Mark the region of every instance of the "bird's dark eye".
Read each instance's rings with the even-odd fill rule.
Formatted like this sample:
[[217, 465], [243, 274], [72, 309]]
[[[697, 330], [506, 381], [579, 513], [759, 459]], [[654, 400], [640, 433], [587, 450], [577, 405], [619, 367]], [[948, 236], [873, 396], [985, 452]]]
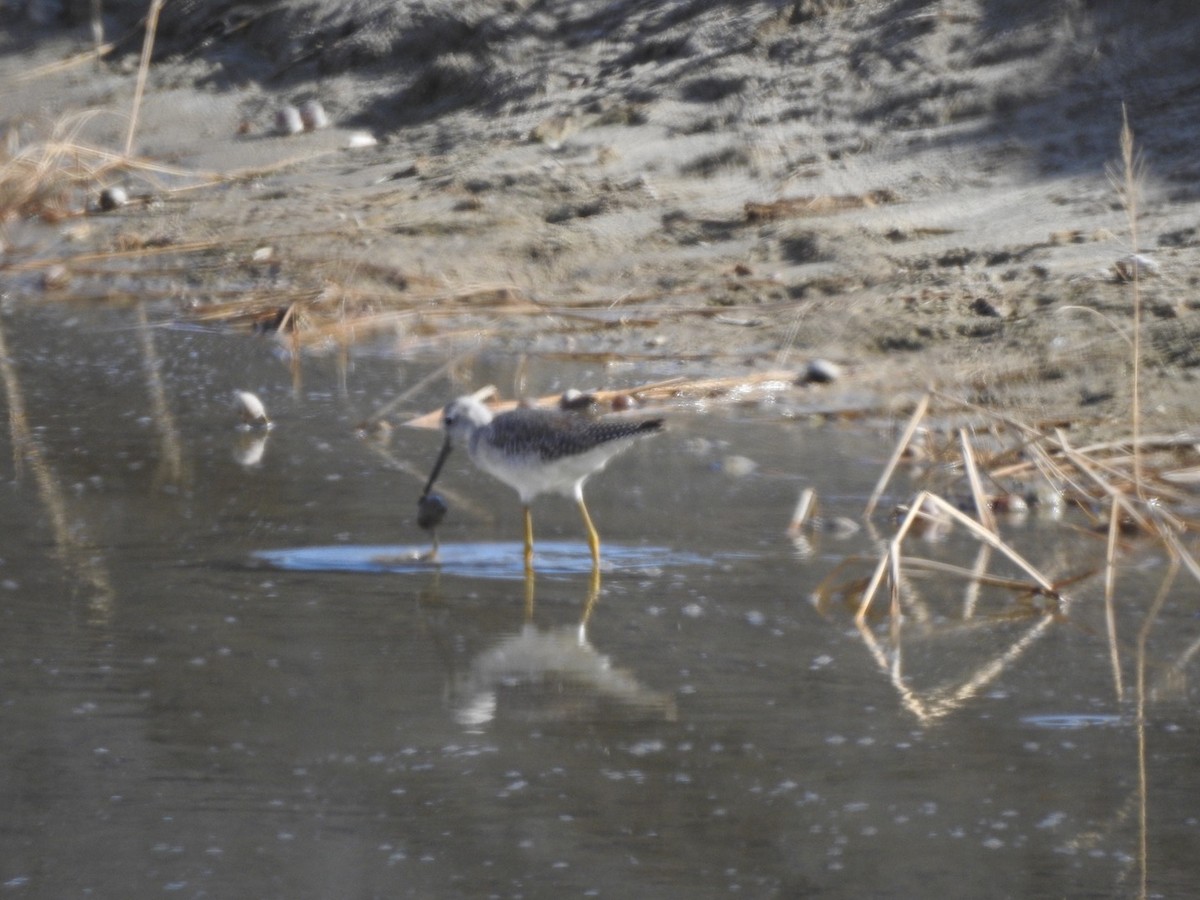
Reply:
[[444, 415], [444, 425], [448, 427], [449, 426], [453, 425], [454, 421], [454, 417], [450, 414]]

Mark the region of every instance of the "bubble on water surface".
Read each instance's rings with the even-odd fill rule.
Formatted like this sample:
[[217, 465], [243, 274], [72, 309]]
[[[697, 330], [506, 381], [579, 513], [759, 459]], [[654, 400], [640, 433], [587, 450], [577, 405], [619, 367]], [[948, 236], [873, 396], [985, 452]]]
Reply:
[[1066, 812], [1057, 811], [1049, 814], [1036, 824], [1035, 827], [1041, 829], [1057, 828], [1066, 818]]

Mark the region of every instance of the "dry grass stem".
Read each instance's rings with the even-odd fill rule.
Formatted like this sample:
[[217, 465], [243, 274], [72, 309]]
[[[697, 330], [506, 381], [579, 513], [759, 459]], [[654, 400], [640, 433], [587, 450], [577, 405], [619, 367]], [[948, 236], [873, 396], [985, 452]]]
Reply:
[[11, 76], [13, 82], [18, 83], [37, 80], [61, 73], [101, 58], [113, 50], [118, 45], [114, 42], [96, 44], [92, 49], [44, 65], [30, 68]]
[[803, 530], [805, 524], [816, 510], [817, 506], [817, 493], [812, 487], [806, 487], [801, 491], [786, 532], [790, 536], [795, 536]]
[[1177, 533], [1169, 531], [1160, 535], [1171, 554], [1171, 559], [1178, 559], [1198, 583], [1200, 583], [1200, 563], [1183, 545]]
[[975, 454], [968, 435], [965, 429], [960, 429], [959, 434], [962, 457], [973, 499], [976, 512], [982, 526], [990, 532], [996, 532], [996, 523], [992, 512], [991, 505], [984, 491], [975, 460]]
[[[794, 374], [790, 372], [767, 372], [739, 377], [704, 379], [690, 379], [678, 377], [619, 390], [600, 390], [589, 392], [597, 406], [620, 406], [632, 399], [636, 404], [663, 403], [694, 397], [709, 400], [723, 396], [737, 396], [740, 400], [757, 391], [769, 391], [781, 384], [790, 384]], [[441, 409], [431, 411], [403, 423], [407, 427], [424, 428], [440, 428]], [[555, 393], [528, 401], [534, 406], [553, 407], [560, 402], [561, 396]], [[513, 400], [496, 404], [497, 411], [513, 408], [519, 401]]]
[[1178, 557], [1172, 556], [1168, 570], [1139, 630], [1136, 646], [1136, 729], [1138, 749], [1139, 845], [1139, 865], [1142, 897], [1146, 896], [1147, 863], [1148, 855], [1148, 787], [1146, 741], [1146, 669], [1147, 665], [1146, 646], [1150, 631], [1163, 607], [1177, 576], [1180, 563]]
[[930, 394], [926, 393], [917, 404], [896, 446], [870, 496], [864, 512], [864, 517], [870, 517], [904, 454], [917, 431], [928, 410], [931, 398]]
[[756, 223], [774, 221], [782, 219], [818, 216], [849, 210], [875, 207], [897, 202], [900, 198], [892, 191], [880, 190], [864, 194], [844, 195], [822, 195], [787, 198], [766, 202], [745, 202], [744, 213], [747, 222]]
[[1118, 701], [1123, 698], [1123, 681], [1121, 671], [1114, 600], [1116, 576], [1116, 561], [1120, 523], [1119, 507], [1114, 503], [1110, 508], [1110, 517], [1106, 547], [1104, 588], [1105, 618], [1109, 644], [1110, 658], [1113, 674], [1115, 695]]
[[134, 95], [124, 150], [126, 156], [131, 155], [137, 127], [142, 99], [149, 69], [159, 16], [164, 0], [150, 0], [150, 5], [146, 20], [144, 40], [136, 79]]
[[[986, 584], [991, 577], [986, 574], [991, 559], [992, 549], [987, 545], [982, 543], [976, 556], [976, 560], [972, 568], [966, 575], [967, 581], [964, 595], [963, 612], [963, 620], [970, 620], [975, 614], [978, 605], [982, 587]], [[910, 571], [913, 561], [910, 557]]]
[[971, 671], [963, 681], [921, 692], [913, 688], [908, 682], [903, 669], [901, 647], [895, 625], [893, 629], [893, 649], [889, 655], [872, 631], [861, 621], [857, 622], [859, 632], [867, 649], [881, 670], [887, 675], [903, 706], [924, 724], [931, 724], [960, 709], [1012, 665], [1039, 639], [1047, 632], [1054, 619], [1052, 615], [1044, 615], [999, 654]]
[[972, 569], [937, 560], [910, 556], [904, 556], [904, 565], [909, 571], [922, 570], [944, 574], [956, 575], [973, 584], [1002, 588], [1016, 592], [1030, 591], [1029, 581], [987, 574], [980, 566], [979, 559], [985, 563], [992, 549], [986, 545], [981, 548], [981, 553]]
[[1072, 448], [1066, 438], [1065, 434], [1060, 430], [1057, 435], [1058, 442], [1065, 456], [1073, 462], [1077, 471], [1098, 486], [1114, 505], [1118, 506], [1144, 531], [1152, 531], [1150, 521], [1137, 509], [1124, 492], [1105, 479], [1099, 470], [1103, 468], [1091, 457], [1085, 456]]
[[[1177, 510], [1195, 503], [1195, 494], [1187, 491], [1200, 449], [1195, 435], [1137, 435], [1122, 440], [1094, 442], [1077, 449], [1060, 426], [1047, 432], [939, 394], [929, 395], [947, 409], [932, 410], [928, 397], [915, 411], [872, 496], [868, 509], [873, 509], [921, 424], [930, 427], [922, 463], [935, 471], [961, 470], [966, 494], [959, 499], [978, 510], [978, 520], [929, 488], [919, 491], [865, 580], [824, 581], [814, 598], [823, 609], [835, 598], [857, 597], [855, 620], [866, 646], [897, 691], [903, 705], [925, 722], [957, 709], [1008, 666], [1056, 621], [1065, 621], [1071, 601], [1063, 592], [1067, 584], [1085, 584], [1096, 576], [1099, 566], [1053, 582], [1000, 536], [997, 510], [1007, 493], [1001, 482], [1043, 480], [1051, 493], [1069, 498], [1105, 535], [1102, 599], [1108, 650], [1115, 696], [1123, 700], [1126, 690], [1119, 629], [1121, 599], [1117, 590], [1122, 555], [1137, 541], [1157, 543], [1170, 560], [1170, 571], [1148, 616], [1153, 619], [1181, 568], [1200, 583], [1200, 563], [1183, 537], [1198, 526]], [[998, 619], [1009, 622], [1017, 616], [1041, 614], [1039, 621], [1001, 654], [976, 668], [963, 682], [931, 690], [916, 690], [905, 677], [901, 644], [905, 622], [925, 637], [945, 634], [913, 588], [914, 577], [927, 573], [962, 578], [966, 584], [959, 629], [976, 620], [981, 588], [1030, 595], [1028, 601], [1007, 610]], [[926, 527], [943, 528], [950, 523], [964, 528], [982, 545], [971, 568], [905, 554], [906, 543]], [[884, 579], [888, 581], [889, 650], [865, 623]], [[998, 553], [1024, 573], [1022, 578], [990, 573], [991, 554]], [[1149, 621], [1139, 637], [1139, 698], [1144, 692], [1144, 647]], [[953, 457], [944, 455], [937, 434], [956, 435]], [[947, 423], [946, 417], [965, 414], [970, 425]], [[998, 486], [1001, 494], [988, 497], [989, 482]], [[1198, 640], [1184, 654], [1200, 653]], [[974, 627], [997, 621], [995, 616], [982, 619]], [[1158, 496], [1146, 500], [1152, 486]]]
[[978, 539], [1001, 553], [1030, 576], [1034, 584], [1033, 588], [1042, 593], [1054, 596], [1058, 594], [1052, 582], [994, 532], [987, 529], [936, 495], [923, 490], [913, 502], [909, 512], [888, 547], [863, 595], [856, 618], [859, 622], [863, 621], [885, 573], [892, 573], [893, 586], [897, 583], [904, 539], [918, 518], [931, 518], [931, 511], [941, 514], [966, 528]]
[[[1135, 493], [1144, 500], [1139, 441], [1141, 422], [1140, 392], [1141, 352], [1141, 328], [1142, 302], [1140, 286], [1140, 264], [1132, 265], [1131, 288], [1133, 299], [1131, 407], [1131, 422], [1134, 445], [1133, 475]], [[1135, 155], [1133, 134], [1129, 124], [1127, 108], [1122, 103], [1122, 128], [1120, 138], [1121, 157], [1123, 170], [1123, 204], [1127, 215], [1132, 253], [1136, 255], [1139, 249], [1138, 230], [1138, 206], [1139, 178], [1138, 165]]]
[[163, 376], [163, 367], [155, 342], [155, 335], [147, 316], [144, 302], [137, 304], [137, 329], [152, 412], [151, 418], [160, 438], [160, 461], [157, 478], [159, 484], [180, 485], [185, 482], [184, 444], [171, 409]]
[[18, 370], [7, 348], [3, 324], [0, 320], [0, 379], [3, 383], [9, 414], [10, 437], [14, 455], [14, 468], [20, 474], [26, 466], [32, 473], [39, 498], [46, 512], [55, 545], [55, 552], [70, 579], [89, 592], [89, 608], [94, 624], [109, 624], [114, 613], [116, 594], [102, 557], [95, 552], [96, 544], [87, 533], [70, 501], [72, 495], [51, 465], [51, 461], [29, 419]]

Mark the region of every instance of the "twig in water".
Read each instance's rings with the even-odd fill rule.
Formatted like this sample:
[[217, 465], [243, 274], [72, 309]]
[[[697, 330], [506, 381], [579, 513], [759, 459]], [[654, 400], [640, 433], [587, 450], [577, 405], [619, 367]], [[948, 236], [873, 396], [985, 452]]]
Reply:
[[922, 491], [913, 502], [909, 512], [888, 547], [863, 595], [856, 618], [859, 623], [864, 619], [885, 572], [891, 571], [895, 582], [902, 549], [902, 542], [918, 517], [931, 517], [931, 513], [943, 514], [962, 525], [980, 540], [1002, 553], [1013, 563], [1026, 572], [1042, 592], [1053, 594], [1056, 590], [1053, 583], [993, 531], [987, 529], [940, 497], [927, 491]]
[[794, 536], [800, 533], [804, 525], [816, 508], [817, 504], [817, 498], [815, 490], [810, 487], [806, 487], [801, 492], [786, 532], [788, 536]]
[[996, 522], [982, 484], [975, 461], [973, 449], [966, 428], [961, 428], [959, 434], [963, 461], [980, 523], [989, 531], [994, 533], [996, 529]]

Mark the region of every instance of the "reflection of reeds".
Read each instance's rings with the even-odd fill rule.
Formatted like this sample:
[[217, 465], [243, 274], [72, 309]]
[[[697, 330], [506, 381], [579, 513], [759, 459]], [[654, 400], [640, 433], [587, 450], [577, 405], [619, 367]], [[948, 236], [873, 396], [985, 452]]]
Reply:
[[114, 592], [107, 572], [81, 527], [71, 519], [65, 493], [29, 423], [19, 377], [8, 351], [3, 328], [0, 321], [0, 377], [4, 382], [14, 454], [14, 463], [19, 471], [23, 463], [33, 473], [39, 496], [47, 512], [58, 556], [70, 577], [88, 590], [90, 611], [98, 623], [108, 622], [113, 613]]
[[[1115, 700], [1126, 700], [1118, 611], [1140, 618], [1134, 657], [1138, 786], [1108, 823], [1112, 828], [1137, 814], [1139, 897], [1147, 896], [1149, 876], [1149, 790], [1147, 744], [1147, 702], [1155, 696], [1147, 684], [1148, 640], [1182, 569], [1200, 584], [1200, 564], [1183, 537], [1200, 527], [1185, 511], [1195, 506], [1194, 486], [1199, 482], [1200, 434], [1143, 435], [1140, 402], [1141, 309], [1136, 198], [1139, 176], [1131, 129], [1125, 116], [1120, 139], [1122, 169], [1116, 183], [1126, 211], [1134, 261], [1129, 277], [1133, 309], [1131, 335], [1109, 320], [1127, 341], [1132, 357], [1130, 437], [1076, 448], [1063, 427], [1043, 429], [933, 391], [919, 401], [866, 506], [869, 517], [903, 459], [917, 457], [940, 473], [961, 472], [965, 482], [954, 503], [929, 488], [919, 491], [867, 580], [828, 577], [818, 588], [817, 603], [827, 609], [830, 597], [858, 598], [856, 621], [866, 647], [894, 687], [904, 707], [925, 723], [957, 710], [1024, 653], [1077, 603], [1095, 572], [1085, 571], [1054, 583], [1001, 537], [998, 510], [1013, 509], [1012, 497], [1058, 498], [1083, 514], [1092, 529], [1105, 539], [1101, 596]], [[1038, 620], [1001, 651], [978, 662], [959, 683], [920, 691], [912, 686], [903, 671], [902, 621], [906, 619], [927, 625], [929, 617], [913, 587], [914, 576], [931, 569], [941, 575], [963, 578], [968, 585], [960, 629], [971, 624], [981, 587], [1008, 590], [1014, 598], [1033, 596]], [[905, 544], [921, 523], [957, 525], [981, 543], [972, 568], [912, 557]], [[1169, 564], [1151, 604], [1140, 609], [1138, 595], [1121, 598], [1116, 590], [1121, 561], [1133, 550], [1162, 552]], [[1198, 636], [1162, 668], [1161, 691], [1178, 694], [1184, 684], [1186, 667], [1200, 651]], [[890, 647], [866, 623], [873, 599], [886, 581], [890, 595]], [[999, 553], [1026, 576], [1013, 578], [989, 573], [992, 556]], [[957, 434], [957, 446], [936, 445], [937, 424], [929, 422], [931, 406], [936, 399], [942, 431]], [[1072, 847], [1088, 846], [1098, 835], [1084, 833], [1071, 842]], [[947, 424], [956, 418], [968, 420], [970, 427]], [[1018, 495], [1005, 483], [1022, 487]], [[1063, 589], [1071, 583], [1073, 599]]]
[[1137, 638], [1136, 653], [1136, 693], [1137, 713], [1136, 730], [1138, 746], [1139, 843], [1138, 859], [1141, 878], [1141, 890], [1139, 896], [1146, 897], [1148, 862], [1148, 791], [1146, 747], [1146, 645], [1150, 630], [1167, 598], [1176, 578], [1180, 565], [1178, 557], [1172, 556], [1169, 569], [1151, 606], [1147, 612]]
[[153, 332], [147, 318], [144, 305], [138, 304], [138, 330], [142, 351], [144, 369], [153, 412], [152, 418], [158, 429], [160, 437], [161, 458], [159, 476], [161, 482], [172, 485], [179, 485], [182, 479], [184, 467], [181, 441], [172, 411], [168, 402], [162, 376], [162, 368], [155, 344]]
[[924, 691], [918, 691], [907, 682], [903, 666], [902, 644], [899, 639], [899, 625], [893, 628], [893, 646], [890, 652], [884, 649], [871, 629], [861, 622], [858, 626], [861, 637], [882, 671], [887, 674], [903, 705], [921, 722], [930, 724], [960, 709], [1025, 653], [1033, 643], [1043, 636], [1054, 620], [1051, 615], [1044, 615], [999, 653], [976, 666], [962, 681]]
[[[1158, 546], [1171, 562], [1160, 596], [1184, 568], [1200, 583], [1200, 565], [1182, 537], [1197, 526], [1178, 510], [1191, 498], [1185, 489], [1199, 454], [1196, 435], [1148, 435], [1075, 447], [1062, 429], [1044, 431], [942, 394], [928, 394], [917, 405], [868, 502], [868, 514], [876, 506], [903, 459], [912, 457], [938, 474], [959, 472], [963, 484], [946, 496], [930, 487], [918, 492], [866, 579], [831, 574], [817, 589], [818, 606], [828, 608], [832, 598], [856, 599], [856, 620], [867, 647], [893, 683], [905, 706], [925, 722], [953, 711], [995, 677], [1056, 621], [1064, 621], [1073, 601], [1065, 592], [1069, 584], [1074, 595], [1103, 569], [1103, 602], [1115, 697], [1125, 697], [1117, 612], [1116, 575], [1121, 559], [1134, 547]], [[1008, 591], [1014, 599], [1013, 613], [1038, 615], [1038, 621], [1001, 653], [980, 663], [960, 684], [920, 693], [905, 681], [901, 663], [902, 620], [927, 624], [932, 618], [918, 594], [913, 580], [928, 572], [963, 579], [967, 586], [961, 617], [965, 623], [975, 615], [980, 588]], [[1082, 512], [1106, 541], [1105, 564], [1055, 580], [1024, 557], [1001, 535], [1002, 511], [1024, 510], [1027, 498], [1066, 502]], [[970, 568], [915, 557], [906, 546], [918, 533], [943, 532], [954, 526], [980, 542], [980, 551]], [[892, 648], [888, 652], [866, 623], [876, 596], [887, 586]], [[1017, 577], [990, 572], [993, 557], [1005, 560], [1022, 574]], [[1162, 605], [1161, 599], [1146, 611], [1139, 653], [1144, 653], [1144, 636]], [[958, 440], [937, 441], [938, 425]], [[968, 419], [973, 428], [953, 426], [955, 417]], [[1182, 656], [1200, 652], [1199, 639]]]
[[[966, 517], [953, 503], [928, 490], [920, 503], [913, 501], [902, 532], [907, 532], [916, 517], [932, 520], [939, 516], [953, 519], [1016, 561], [1009, 547], [996, 545], [995, 509], [1011, 509], [1012, 500], [1029, 496], [1032, 502], [1065, 501], [1108, 530], [1108, 569], [1116, 566], [1122, 539], [1145, 537], [1157, 542], [1169, 556], [1176, 557], [1200, 582], [1200, 567], [1179, 537], [1199, 525], [1174, 508], [1191, 497], [1182, 485], [1188, 484], [1198, 456], [1196, 435], [1149, 435], [1076, 447], [1061, 428], [1045, 434], [1001, 415], [991, 416], [976, 407], [939, 394], [939, 416], [980, 415], [990, 418], [989, 441], [1000, 446], [984, 453], [965, 429], [959, 429], [957, 453], [937, 459], [938, 471], [954, 470], [966, 473], [966, 500], [978, 518]], [[925, 397], [915, 411], [867, 505], [870, 514], [925, 420], [929, 417], [929, 397]], [[1019, 563], [1035, 581], [1042, 577]], [[923, 503], [933, 504], [934, 510], [922, 511]], [[1115, 577], [1111, 570], [1105, 574], [1109, 582]]]
[[971, 518], [937, 495], [922, 491], [912, 503], [907, 514], [878, 565], [864, 592], [856, 619], [860, 623], [865, 619], [875, 594], [886, 575], [890, 574], [893, 598], [899, 590], [899, 572], [903, 564], [903, 541], [918, 520], [937, 521], [941, 516], [963, 526], [977, 539], [1001, 553], [1030, 576], [1031, 584], [1021, 583], [1022, 589], [1033, 590], [1055, 599], [1060, 599], [1055, 585], [1000, 537], [997, 533]]

